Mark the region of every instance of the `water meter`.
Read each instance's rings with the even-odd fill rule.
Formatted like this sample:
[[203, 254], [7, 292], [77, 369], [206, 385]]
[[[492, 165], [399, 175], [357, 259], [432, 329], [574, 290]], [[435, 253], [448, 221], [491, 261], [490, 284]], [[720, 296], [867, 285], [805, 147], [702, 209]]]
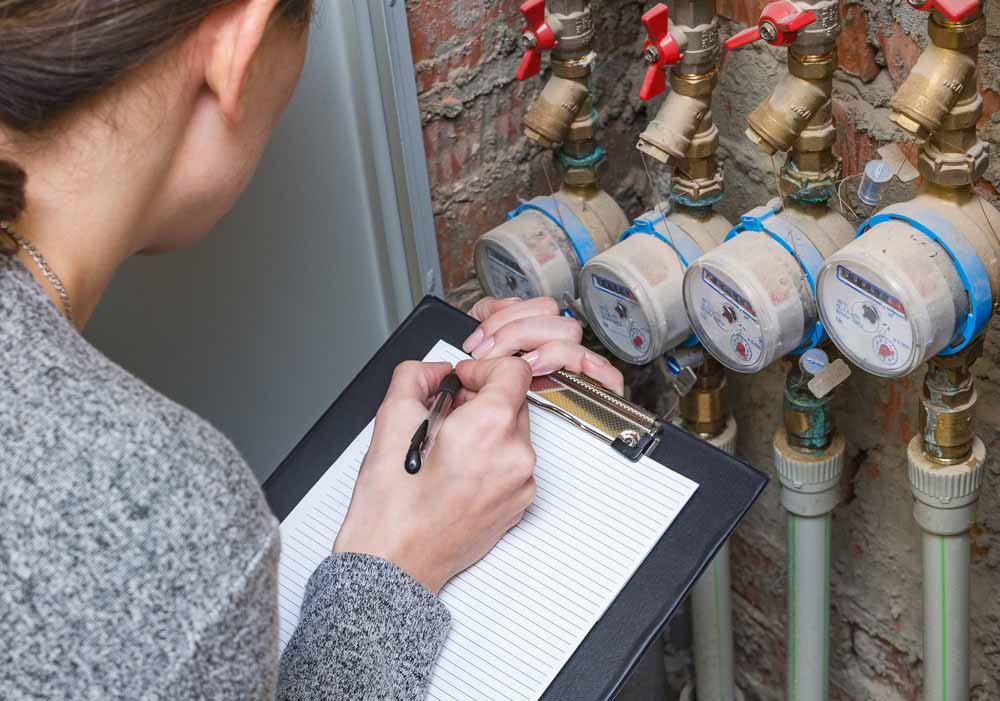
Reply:
[[547, 296], [560, 300], [577, 297], [577, 279], [584, 264], [610, 245], [619, 232], [628, 226], [627, 219], [615, 202], [604, 191], [593, 191], [578, 195], [561, 191], [552, 196], [537, 197], [524, 203], [508, 214], [507, 221], [485, 234], [477, 241], [474, 257], [478, 278], [486, 294], [499, 298], [518, 297], [524, 299]]
[[724, 217], [709, 210], [703, 215], [686, 211], [667, 212], [665, 208], [644, 213], [623, 234], [619, 243], [589, 261], [584, 267], [581, 277], [580, 293], [586, 316], [602, 343], [619, 358], [633, 364], [644, 364], [681, 345], [695, 343], [683, 303], [682, 284], [685, 270], [696, 259], [722, 242], [731, 227]]
[[827, 260], [820, 272], [818, 286], [821, 318], [836, 346], [854, 363], [868, 372], [887, 378], [908, 375], [935, 354], [950, 355], [962, 350], [983, 331], [992, 311], [997, 269], [997, 244], [983, 215], [986, 211], [997, 227], [997, 211], [973, 197], [963, 205], [924, 194], [912, 201], [888, 208], [868, 220], [859, 230], [857, 239]]
[[683, 290], [684, 301], [695, 333], [708, 352], [728, 368], [745, 373], [758, 372], [786, 354], [814, 349], [825, 337], [815, 301], [816, 278], [825, 258], [853, 239], [853, 228], [842, 216], [822, 205], [807, 207], [793, 206], [782, 211], [779, 202], [773, 201], [744, 215], [724, 244], [707, 253], [691, 265], [685, 276]]

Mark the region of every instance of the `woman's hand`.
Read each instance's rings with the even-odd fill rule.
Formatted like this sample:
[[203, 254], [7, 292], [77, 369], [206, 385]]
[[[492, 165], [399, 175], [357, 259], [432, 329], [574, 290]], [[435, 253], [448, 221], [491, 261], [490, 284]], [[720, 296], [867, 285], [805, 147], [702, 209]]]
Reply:
[[465, 389], [459, 396], [459, 406], [446, 418], [419, 474], [407, 475], [403, 466], [413, 432], [427, 416], [427, 407], [442, 380], [452, 369], [448, 363], [405, 363], [396, 368], [390, 388], [377, 415], [372, 442], [359, 475], [349, 509], [333, 551], [372, 554], [395, 563], [436, 595], [448, 580], [482, 558], [510, 528], [518, 523], [537, 492], [533, 477], [536, 458], [530, 442], [526, 396], [532, 375], [529, 365], [516, 357], [460, 363], [456, 369]]
[[478, 328], [463, 344], [463, 349], [474, 357], [486, 359], [507, 356], [521, 351], [525, 352], [523, 358], [531, 367], [534, 375], [545, 375], [561, 369], [584, 374], [620, 395], [625, 391], [623, 375], [605, 358], [581, 346], [582, 328], [578, 321], [561, 315], [559, 305], [551, 298], [536, 298], [528, 300], [483, 298], [472, 308], [471, 315], [482, 322]]

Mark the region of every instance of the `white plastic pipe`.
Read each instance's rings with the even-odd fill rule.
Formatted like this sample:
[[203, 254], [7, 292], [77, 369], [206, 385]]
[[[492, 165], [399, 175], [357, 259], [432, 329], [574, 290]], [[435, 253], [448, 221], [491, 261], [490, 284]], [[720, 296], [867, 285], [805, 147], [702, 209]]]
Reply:
[[836, 432], [825, 452], [816, 455], [800, 452], [789, 444], [786, 430], [782, 427], [776, 433], [774, 441], [775, 461], [782, 486], [782, 502], [787, 512], [788, 602], [786, 669], [786, 698], [790, 701], [825, 701], [828, 697], [829, 639], [829, 591], [830, 515], [839, 500], [845, 445], [844, 435]]
[[969, 650], [970, 539], [968, 531], [951, 537], [923, 532], [924, 675], [924, 701], [946, 701], [969, 698], [970, 679]]
[[971, 456], [961, 463], [948, 466], [936, 464], [923, 454], [922, 436], [913, 436], [908, 447], [908, 474], [914, 499], [914, 517], [922, 530], [924, 649], [924, 701], [949, 701], [969, 698], [970, 682], [970, 531], [975, 519], [975, 510], [985, 474], [986, 450], [982, 440], [974, 437]]
[[730, 548], [728, 540], [719, 550], [715, 558], [695, 585], [691, 593], [692, 621], [694, 644], [695, 681], [698, 701], [734, 701], [736, 692], [734, 674], [733, 643], [731, 601]]
[[[695, 674], [694, 685], [688, 684], [681, 695], [682, 701], [690, 701], [696, 697], [700, 701], [742, 701], [743, 695], [735, 684], [735, 673], [731, 597], [730, 550], [728, 540], [720, 549], [713, 560], [692, 589], [691, 598], [692, 631], [694, 640], [693, 651]], [[726, 452], [734, 454], [738, 427], [731, 416], [724, 431], [720, 435], [707, 441]]]
[[815, 517], [802, 517], [789, 512], [787, 520], [788, 556], [787, 697], [791, 701], [818, 701], [827, 699], [829, 647], [829, 575], [830, 513]]

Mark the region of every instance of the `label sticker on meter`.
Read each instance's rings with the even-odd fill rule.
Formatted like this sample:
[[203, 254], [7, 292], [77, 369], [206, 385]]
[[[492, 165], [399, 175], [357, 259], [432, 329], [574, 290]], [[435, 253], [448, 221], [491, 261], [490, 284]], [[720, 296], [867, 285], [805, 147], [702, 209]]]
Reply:
[[747, 298], [737, 290], [733, 283], [702, 266], [701, 271], [701, 284], [695, 285], [692, 291], [692, 311], [698, 315], [702, 331], [705, 336], [700, 339], [717, 354], [724, 355], [734, 366], [745, 367], [753, 365], [762, 355], [764, 347], [763, 333], [753, 306]]
[[512, 259], [491, 245], [485, 248], [486, 255], [488, 260], [487, 269], [489, 292], [496, 297], [518, 297], [524, 299], [539, 296], [518, 264]]
[[649, 352], [652, 335], [649, 322], [634, 292], [627, 286], [604, 276], [592, 273], [590, 278], [591, 288], [588, 292], [589, 302], [592, 311], [596, 312], [596, 324], [605, 334], [609, 342], [617, 346], [617, 350], [627, 355], [629, 359], [643, 357]]
[[837, 264], [835, 276], [825, 276], [821, 298], [827, 317], [834, 327], [831, 332], [843, 349], [853, 355], [858, 364], [867, 369], [890, 371], [908, 361], [913, 351], [913, 329], [902, 301], [871, 280], [874, 276]]

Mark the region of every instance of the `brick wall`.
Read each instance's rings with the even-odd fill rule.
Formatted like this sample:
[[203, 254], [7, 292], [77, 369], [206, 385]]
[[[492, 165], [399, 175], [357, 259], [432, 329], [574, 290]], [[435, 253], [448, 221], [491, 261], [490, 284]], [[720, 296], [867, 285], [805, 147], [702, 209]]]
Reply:
[[[834, 699], [917, 699], [921, 688], [921, 574], [919, 533], [912, 520], [910, 491], [905, 472], [905, 443], [918, 425], [916, 399], [922, 377], [883, 381], [857, 373], [838, 394], [839, 416], [850, 447], [843, 502], [833, 519], [831, 622], [831, 682]], [[470, 278], [472, 244], [523, 197], [549, 190], [545, 155], [520, 135], [520, 116], [543, 81], [540, 77], [521, 85], [512, 79], [520, 56], [516, 42], [520, 26], [516, 0], [407, 0], [445, 287], [456, 289]], [[879, 145], [903, 138], [888, 121], [889, 99], [925, 45], [925, 16], [908, 9], [904, 0], [846, 1], [835, 94], [840, 152], [846, 174], [858, 173]], [[740, 680], [750, 699], [783, 699], [785, 592], [785, 525], [777, 486], [772, 485], [733, 539], [734, 604]], [[594, 0], [599, 60], [594, 82], [609, 161], [603, 183], [631, 217], [650, 205], [652, 196], [634, 143], [652, 112], [637, 97], [642, 74], [640, 14], [653, 2]], [[1000, 521], [1000, 332], [995, 321], [987, 341], [987, 355], [976, 366], [979, 393], [978, 430], [990, 453], [987, 480], [974, 533], [972, 587], [973, 699], [1000, 699], [1000, 548], [995, 545]], [[782, 51], [759, 45], [729, 55], [715, 105], [727, 175], [727, 197], [720, 210], [731, 219], [774, 195], [772, 163], [743, 138], [747, 115], [784, 70]], [[733, 378], [732, 401], [740, 427], [739, 454], [773, 475], [770, 437], [781, 419], [781, 363], [758, 376]], [[988, 0], [989, 35], [982, 45], [981, 80], [987, 110], [982, 121], [984, 139], [1000, 144], [1000, 1]], [[718, 0], [726, 36], [756, 17], [765, 0]], [[657, 381], [646, 368], [630, 371], [633, 394], [647, 403], [655, 402]], [[993, 147], [993, 165], [978, 187], [995, 202], [1000, 179], [1000, 153]], [[675, 682], [683, 677], [684, 651], [667, 660]]]

